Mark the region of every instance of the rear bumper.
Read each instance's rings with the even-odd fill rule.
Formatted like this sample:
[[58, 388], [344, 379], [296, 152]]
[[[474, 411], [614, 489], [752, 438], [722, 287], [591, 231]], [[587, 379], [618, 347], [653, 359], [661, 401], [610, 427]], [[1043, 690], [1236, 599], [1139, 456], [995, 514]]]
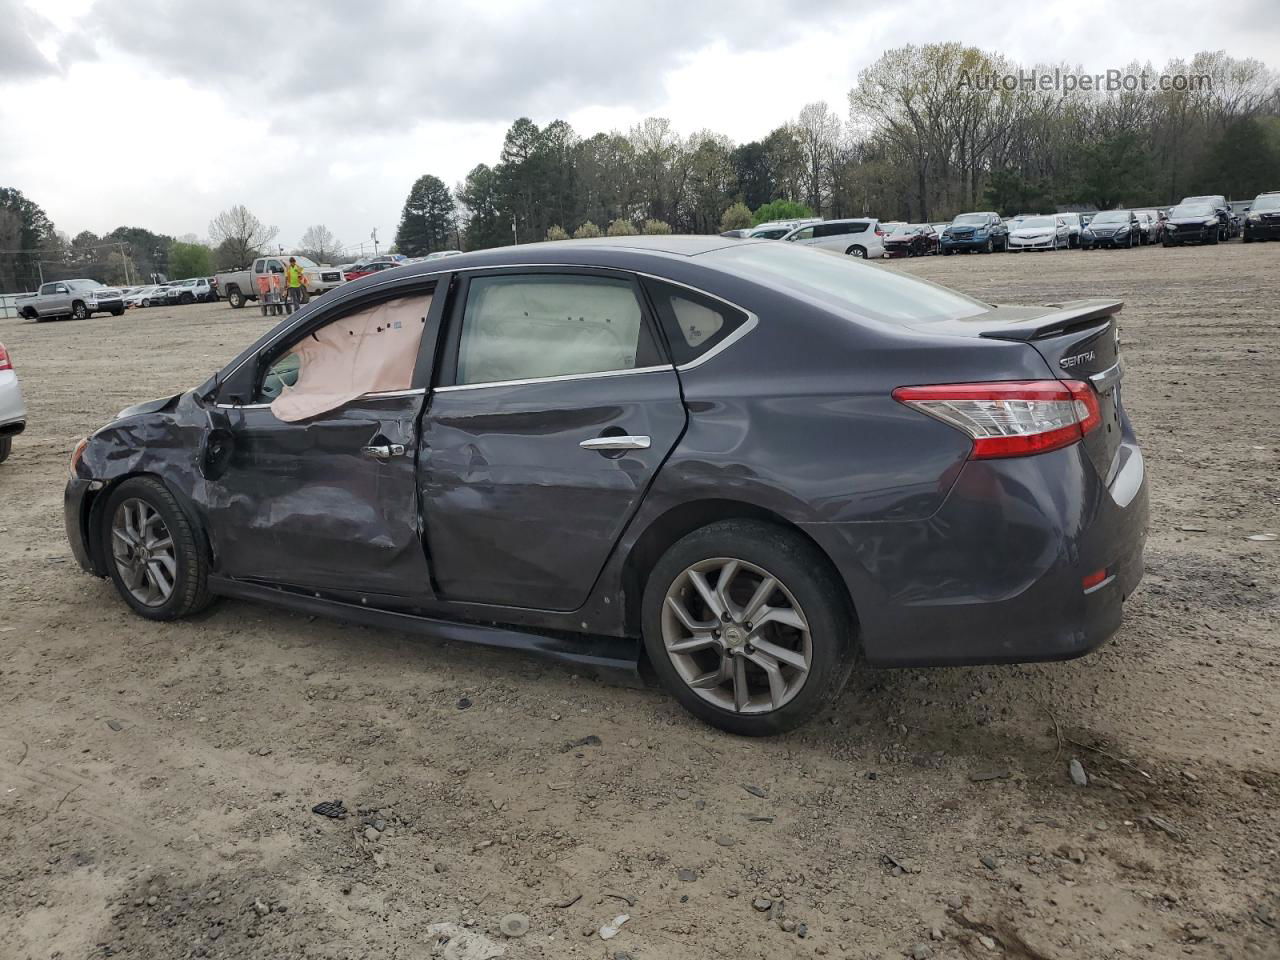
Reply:
[[25, 428], [26, 412], [25, 403], [19, 382], [13, 370], [0, 371], [0, 436], [11, 436], [21, 432]]
[[[1080, 445], [1033, 457], [967, 462], [942, 508], [927, 520], [892, 523], [814, 523], [803, 527], [836, 562], [856, 607], [864, 652], [870, 663], [883, 666], [926, 666], [1057, 660], [1081, 656], [1105, 642], [1122, 623], [1124, 602], [1141, 581], [1147, 516], [1146, 472], [1137, 444], [1129, 441], [1120, 449], [1110, 489], [1103, 483]], [[1106, 578], [1087, 591], [1082, 579], [1105, 568]]]

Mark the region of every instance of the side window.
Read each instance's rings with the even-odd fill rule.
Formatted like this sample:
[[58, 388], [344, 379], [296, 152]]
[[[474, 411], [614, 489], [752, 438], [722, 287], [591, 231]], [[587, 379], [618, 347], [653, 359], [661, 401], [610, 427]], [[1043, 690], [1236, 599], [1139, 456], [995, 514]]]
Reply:
[[257, 274], [261, 274], [265, 272], [266, 268], [266, 261], [260, 259], [254, 262], [254, 272]]
[[50, 283], [42, 285], [39, 291], [39, 295], [48, 295], [54, 293], [56, 289], [56, 284]]
[[479, 276], [470, 281], [458, 339], [456, 385], [543, 378], [633, 369], [661, 363], [660, 354], [646, 323], [632, 283], [628, 280], [580, 275]]
[[654, 280], [645, 280], [646, 287], [654, 304], [668, 341], [673, 362], [679, 366], [695, 360], [716, 347], [742, 326], [748, 320], [745, 313], [722, 302], [684, 288]]
[[70, 292], [70, 288], [65, 284], [60, 283], [55, 285], [54, 292], [58, 294], [67, 294]]
[[795, 234], [790, 238], [792, 241], [807, 240], [812, 239], [815, 234], [814, 227], [806, 227]]
[[337, 408], [365, 394], [411, 389], [423, 329], [432, 299], [430, 294], [419, 294], [371, 303], [324, 325], [276, 357], [262, 376], [255, 393], [255, 403], [269, 403], [275, 416], [287, 422], [305, 420]]
[[285, 271], [284, 265], [278, 260], [272, 260], [268, 261], [267, 268], [270, 273], [277, 274], [283, 274]]

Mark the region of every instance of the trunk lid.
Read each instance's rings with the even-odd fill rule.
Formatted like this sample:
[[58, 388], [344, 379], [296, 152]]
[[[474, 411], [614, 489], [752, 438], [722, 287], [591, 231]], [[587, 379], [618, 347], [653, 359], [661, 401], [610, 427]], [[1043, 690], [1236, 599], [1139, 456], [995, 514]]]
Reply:
[[987, 339], [1025, 342], [1039, 353], [1057, 379], [1080, 380], [1091, 384], [1098, 396], [1102, 423], [1083, 439], [1084, 448], [1100, 475], [1110, 485], [1123, 435], [1123, 410], [1120, 392], [1122, 373], [1116, 317], [1123, 305], [1121, 300], [1089, 299], [1050, 304], [1040, 307], [998, 307], [974, 317], [928, 324], [922, 328], [934, 333], [975, 336]]

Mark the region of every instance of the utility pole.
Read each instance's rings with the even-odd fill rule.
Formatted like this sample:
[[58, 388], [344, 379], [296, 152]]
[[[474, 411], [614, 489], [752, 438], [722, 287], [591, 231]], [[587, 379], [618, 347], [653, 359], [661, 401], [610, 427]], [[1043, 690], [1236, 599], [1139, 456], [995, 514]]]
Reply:
[[44, 282], [43, 277], [42, 267], [42, 263], [40, 259], [37, 259], [36, 262], [39, 278], [39, 284], [42, 286]]
[[374, 249], [374, 256], [377, 257], [378, 253], [377, 228], [375, 227], [371, 232], [371, 239], [373, 243]]
[[513, 244], [518, 245], [518, 238], [516, 218], [514, 212], [512, 215], [512, 222]]
[[122, 259], [122, 264], [126, 279], [126, 286], [132, 285], [131, 276], [129, 266], [129, 260], [125, 248], [124, 241], [117, 244], [119, 246]]

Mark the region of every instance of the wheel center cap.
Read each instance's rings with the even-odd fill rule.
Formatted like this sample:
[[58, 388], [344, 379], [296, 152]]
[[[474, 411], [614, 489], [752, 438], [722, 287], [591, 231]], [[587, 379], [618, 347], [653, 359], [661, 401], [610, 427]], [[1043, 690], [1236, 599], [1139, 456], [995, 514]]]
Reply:
[[723, 632], [724, 641], [727, 646], [732, 648], [742, 646], [746, 640], [746, 632], [736, 625], [732, 625], [725, 628]]

